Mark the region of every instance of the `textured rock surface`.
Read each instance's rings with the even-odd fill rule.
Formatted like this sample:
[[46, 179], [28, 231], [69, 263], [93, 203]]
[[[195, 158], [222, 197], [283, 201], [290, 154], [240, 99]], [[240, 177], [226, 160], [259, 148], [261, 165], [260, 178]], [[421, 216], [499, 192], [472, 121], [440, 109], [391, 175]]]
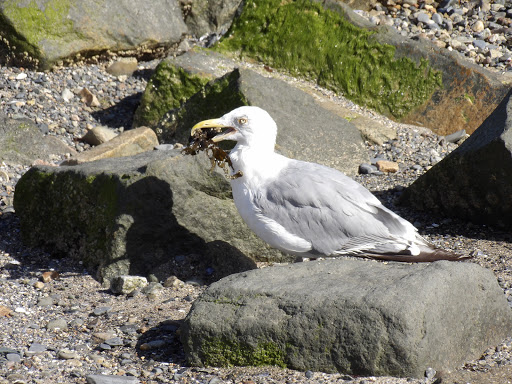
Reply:
[[247, 69], [236, 69], [230, 72], [233, 62], [217, 55], [192, 52], [173, 62], [168, 60], [169, 65], [175, 65], [194, 75], [205, 73], [207, 77], [215, 76], [221, 72], [226, 72], [224, 76], [213, 81], [187, 100], [182, 107], [169, 111], [156, 127], [161, 141], [177, 141], [187, 143], [191, 128], [198, 121], [214, 117], [219, 117], [237, 107], [243, 105], [256, 105], [266, 110], [274, 119], [278, 125], [277, 151], [288, 157], [321, 163], [338, 169], [350, 175], [356, 174], [358, 165], [368, 160], [361, 134], [355, 126], [319, 102], [312, 96], [306, 92], [275, 78], [269, 78]]
[[301, 263], [246, 272], [230, 276], [210, 286], [194, 304], [182, 329], [182, 340], [190, 365], [274, 365], [287, 366], [298, 370], [335, 371], [358, 375], [423, 376], [426, 368], [431, 367], [438, 371], [455, 368], [466, 359], [479, 356], [486, 348], [495, 344], [507, 336], [512, 329], [512, 313], [491, 271], [474, 264], [442, 262], [423, 264], [380, 263], [362, 260], [339, 259]]
[[9, 0], [0, 2], [0, 34], [10, 41], [11, 47], [15, 45], [20, 52], [26, 51], [37, 60], [40, 67], [51, 67], [56, 61], [75, 56], [80, 53], [97, 52], [105, 50], [120, 51], [171, 45], [180, 41], [183, 33], [189, 31], [182, 19], [181, 10], [176, 0], [157, 0], [151, 2], [151, 6], [137, 1], [129, 0], [121, 0], [114, 3], [91, 0], [78, 1], [60, 0], [43, 0], [22, 2]]
[[512, 223], [512, 202], [510, 198], [512, 194], [512, 93], [509, 93], [495, 110], [474, 133], [455, 150], [426, 173], [416, 180], [402, 195], [402, 201], [419, 209], [433, 211], [446, 216], [455, 216], [481, 223], [496, 224], [510, 227]]
[[169, 110], [178, 108], [189, 98], [201, 90], [208, 81], [218, 78], [233, 70], [238, 65], [235, 61], [215, 52], [196, 49], [176, 57], [170, 56], [161, 61], [148, 83], [141, 100], [140, 104], [135, 113], [133, 123], [135, 127], [143, 125], [156, 128], [159, 122]]
[[356, 14], [344, 4], [327, 2], [331, 7], [339, 12], [343, 12], [354, 25], [376, 30], [375, 39], [384, 44], [390, 44], [396, 48], [396, 57], [407, 57], [418, 63], [423, 59], [428, 61], [432, 68], [441, 72], [443, 86], [435, 90], [428, 101], [401, 119], [402, 122], [428, 127], [439, 135], [446, 135], [465, 128], [469, 134], [477, 129], [486, 117], [495, 109], [507, 92], [510, 87], [511, 78], [499, 75], [469, 62], [460, 55], [438, 47], [428, 40], [423, 39], [419, 41], [405, 38], [397, 33], [395, 29], [385, 26], [377, 28]]
[[50, 155], [62, 155], [67, 153], [72, 154], [76, 153], [75, 150], [65, 144], [60, 140], [52, 136], [45, 136], [33, 122], [27, 119], [17, 120], [10, 119], [0, 114], [0, 161], [4, 161], [10, 163], [18, 163], [26, 165], [30, 165], [34, 160], [38, 159], [47, 160]]
[[198, 37], [212, 33], [221, 34], [226, 32], [231, 24], [236, 12], [240, 5], [241, 0], [195, 0], [188, 3], [187, 15], [185, 21], [191, 32]]
[[[179, 151], [153, 151], [134, 156], [102, 160], [74, 166], [48, 167], [35, 167], [28, 171], [17, 184], [14, 205], [21, 224], [22, 234], [27, 244], [49, 246], [53, 253], [62, 253], [79, 258], [90, 268], [98, 268], [98, 279], [109, 280], [116, 276], [128, 274], [145, 276], [153, 272], [161, 281], [173, 273], [173, 261], [175, 256], [193, 254], [210, 261], [217, 277], [226, 276], [220, 267], [232, 259], [231, 273], [256, 267], [253, 260], [284, 260], [284, 255], [266, 245], [247, 228], [238, 214], [231, 198], [231, 188], [222, 174], [209, 172], [210, 163], [204, 154], [196, 156], [182, 156]], [[191, 276], [178, 276], [185, 279]]]

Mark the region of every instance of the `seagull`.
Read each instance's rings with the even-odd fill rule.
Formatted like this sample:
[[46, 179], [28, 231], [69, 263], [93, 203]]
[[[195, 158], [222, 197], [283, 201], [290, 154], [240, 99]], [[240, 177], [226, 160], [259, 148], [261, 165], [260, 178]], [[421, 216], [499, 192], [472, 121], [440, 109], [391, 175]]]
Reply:
[[193, 127], [191, 135], [200, 130], [206, 129], [219, 131], [211, 140], [216, 143], [225, 140], [235, 141], [236, 145], [229, 153], [233, 174], [241, 175], [230, 180], [234, 202], [240, 215], [251, 230], [259, 237], [271, 246], [299, 258], [354, 256], [385, 260], [412, 262], [426, 262], [440, 260], [460, 260], [462, 256], [433, 246], [420, 236], [412, 224], [385, 207], [370, 191], [340, 171], [318, 164], [284, 157], [274, 151], [277, 133], [276, 123], [265, 110], [254, 106], [243, 106], [232, 111], [219, 118], [202, 121]]

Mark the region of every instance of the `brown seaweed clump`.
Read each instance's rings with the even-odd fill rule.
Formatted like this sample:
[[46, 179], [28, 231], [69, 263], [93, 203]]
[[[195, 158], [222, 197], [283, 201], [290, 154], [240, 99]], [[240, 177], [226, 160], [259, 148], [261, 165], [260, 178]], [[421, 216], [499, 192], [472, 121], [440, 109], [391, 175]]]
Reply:
[[242, 171], [238, 171], [230, 175], [228, 167], [229, 167], [234, 171], [232, 163], [227, 152], [222, 149], [212, 139], [219, 130], [213, 129], [202, 129], [194, 132], [194, 134], [191, 138], [187, 147], [182, 150], [182, 153], [188, 155], [197, 155], [200, 151], [205, 151], [211, 163], [211, 167], [210, 171], [214, 170], [215, 166], [222, 168], [225, 174], [228, 179], [235, 179], [240, 177], [243, 175]]

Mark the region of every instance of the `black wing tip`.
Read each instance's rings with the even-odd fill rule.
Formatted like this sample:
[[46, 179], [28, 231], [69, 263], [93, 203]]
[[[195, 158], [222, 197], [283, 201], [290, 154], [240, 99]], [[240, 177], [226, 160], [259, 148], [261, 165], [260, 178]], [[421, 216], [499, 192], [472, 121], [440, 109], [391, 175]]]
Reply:
[[367, 257], [373, 259], [385, 261], [413, 262], [432, 262], [444, 260], [447, 261], [460, 261], [467, 260], [473, 257], [469, 255], [463, 255], [442, 249], [438, 248], [435, 248], [431, 251], [425, 252], [421, 252], [417, 255], [403, 254], [365, 254], [360, 256]]

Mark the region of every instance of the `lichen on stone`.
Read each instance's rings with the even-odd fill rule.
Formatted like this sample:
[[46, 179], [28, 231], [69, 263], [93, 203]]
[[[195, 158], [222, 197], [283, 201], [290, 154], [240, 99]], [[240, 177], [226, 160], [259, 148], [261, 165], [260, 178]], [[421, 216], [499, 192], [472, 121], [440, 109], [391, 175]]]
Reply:
[[377, 43], [372, 37], [374, 32], [354, 26], [336, 12], [323, 8], [321, 4], [307, 0], [247, 0], [245, 4], [242, 14], [233, 24], [229, 32], [216, 47], [217, 50], [235, 52], [243, 57], [255, 58], [271, 66], [288, 71], [291, 75], [304, 77], [314, 80], [320, 85], [333, 90], [358, 103], [372, 108], [381, 113], [399, 118], [425, 102], [435, 90], [441, 86], [441, 74], [433, 70], [425, 59], [418, 64], [407, 58], [395, 58], [395, 46]]
[[177, 108], [186, 100], [201, 89], [209, 80], [208, 78], [195, 75], [189, 73], [182, 68], [173, 65], [164, 60], [157, 66], [154, 74], [149, 81], [143, 95], [139, 106], [134, 116], [134, 126], [146, 126], [154, 128], [160, 120], [169, 110]]
[[277, 344], [271, 341], [261, 341], [254, 345], [235, 340], [231, 340], [216, 337], [202, 340], [202, 360], [205, 366], [227, 367], [234, 366], [276, 366], [286, 368], [285, 357], [285, 353], [281, 350]]
[[242, 91], [238, 88], [237, 83], [240, 78], [240, 73], [237, 69], [219, 78], [211, 81], [198, 92], [188, 99], [186, 103], [179, 108], [173, 109], [167, 112], [158, 124], [156, 130], [160, 142], [168, 142], [177, 141], [186, 144], [190, 136], [190, 129], [198, 122], [209, 118], [221, 116], [234, 109], [241, 106], [248, 105], [248, 102]]
[[[20, 5], [18, 1], [10, 0], [6, 0], [2, 6], [2, 11], [3, 15], [0, 14], [0, 32], [11, 39], [10, 44], [18, 52], [25, 52], [35, 59], [43, 60], [37, 46], [39, 42], [45, 39], [50, 39], [55, 36], [64, 37], [71, 40], [77, 34], [74, 28], [73, 22], [67, 17], [71, 4], [69, 0], [50, 0], [45, 2], [44, 6], [39, 6], [35, 0], [32, 0], [24, 6]], [[15, 33], [15, 31], [23, 31], [23, 35]], [[44, 66], [44, 62], [39, 63]]]

